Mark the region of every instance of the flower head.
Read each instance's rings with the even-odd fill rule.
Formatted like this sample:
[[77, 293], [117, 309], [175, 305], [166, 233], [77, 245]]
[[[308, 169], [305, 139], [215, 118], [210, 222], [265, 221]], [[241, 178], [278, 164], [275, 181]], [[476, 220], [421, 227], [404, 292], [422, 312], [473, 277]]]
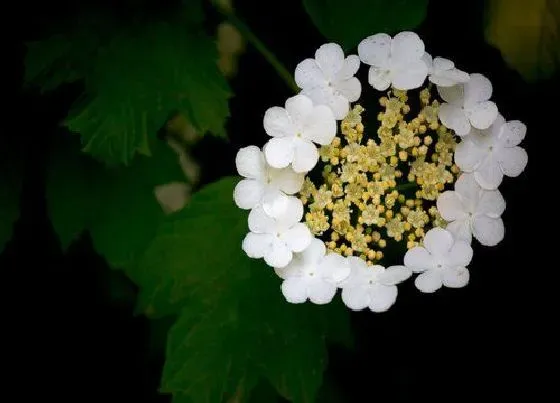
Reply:
[[495, 246], [504, 238], [504, 225], [500, 217], [505, 209], [506, 204], [500, 192], [496, 190], [491, 191], [482, 189], [475, 179], [473, 174], [463, 173], [455, 184], [455, 190], [442, 193], [437, 200], [437, 207], [443, 219], [449, 222], [446, 229], [452, 233], [455, 239], [462, 240], [470, 243], [473, 235], [483, 246]]
[[433, 292], [444, 286], [452, 288], [457, 288], [464, 287], [469, 282], [469, 272], [466, 266], [471, 262], [473, 251], [469, 244], [464, 241], [459, 240], [455, 240], [450, 232], [441, 228], [434, 228], [427, 232], [424, 238], [424, 246], [418, 246], [408, 250], [404, 257], [404, 262], [405, 266], [415, 272], [421, 273], [415, 280], [416, 287], [421, 291], [427, 293]]
[[303, 214], [303, 207], [301, 202], [293, 197], [285, 197], [280, 202], [284, 204], [283, 208], [274, 208], [274, 217], [267, 214], [262, 207], [257, 207], [250, 212], [248, 222], [250, 231], [243, 240], [242, 247], [249, 257], [256, 258], [263, 258], [270, 267], [282, 268], [289, 264], [293, 256], [293, 252], [301, 252], [311, 244], [312, 236], [306, 225], [300, 222]]
[[316, 165], [319, 155], [315, 143], [322, 145], [330, 144], [336, 133], [336, 121], [330, 108], [324, 105], [314, 105], [311, 99], [304, 95], [297, 95], [288, 99], [285, 104], [285, 108], [273, 107], [267, 110], [264, 117], [264, 127], [267, 134], [273, 137], [264, 147], [264, 151], [267, 162], [274, 168], [284, 168], [291, 164], [294, 171], [300, 173], [309, 171]]
[[295, 72], [295, 81], [302, 90], [300, 94], [308, 96], [316, 105], [325, 105], [331, 108], [336, 119], [343, 119], [349, 111], [349, 104], [359, 99], [361, 92], [361, 82], [354, 76], [358, 70], [360, 63], [358, 56], [352, 55], [345, 58], [342, 48], [338, 44], [330, 43], [321, 46], [315, 53], [315, 59], [308, 58], [297, 65]]
[[420, 87], [428, 75], [428, 67], [423, 60], [424, 50], [424, 44], [417, 34], [410, 32], [401, 32], [393, 38], [386, 34], [378, 34], [370, 36], [359, 43], [358, 50], [359, 57], [362, 61], [370, 66], [368, 81], [375, 89], [382, 91], [387, 90], [391, 85], [395, 88], [401, 90], [408, 90]]
[[267, 164], [262, 151], [257, 146], [248, 146], [239, 150], [236, 157], [236, 166], [239, 174], [246, 178], [240, 181], [236, 186], [234, 190], [234, 199], [239, 208], [246, 209], [251, 209], [259, 205], [262, 205], [267, 212], [273, 204], [283, 195], [291, 195], [299, 191], [303, 184], [304, 178], [304, 174], [299, 174], [288, 168], [273, 168]]
[[288, 302], [295, 303], [302, 303], [308, 300], [316, 304], [325, 304], [330, 302], [336, 293], [337, 285], [342, 281], [347, 278], [350, 272], [348, 261], [341, 256], [333, 253], [326, 254], [326, 248], [323, 242], [317, 239], [313, 239], [311, 243], [303, 252], [294, 254], [294, 258], [287, 267], [276, 269], [276, 273], [284, 280], [281, 287], [282, 292]]
[[504, 175], [512, 177], [516, 177], [524, 170], [528, 160], [526, 151], [518, 146], [526, 135], [526, 126], [521, 122], [517, 120], [507, 122], [500, 114], [491, 127], [483, 131], [473, 130], [469, 136], [465, 137], [457, 147], [455, 158], [457, 164], [464, 172], [473, 172], [476, 180], [484, 189], [497, 189], [502, 181]]
[[445, 102], [439, 107], [439, 118], [446, 127], [453, 129], [458, 136], [466, 136], [471, 131], [471, 127], [478, 129], [486, 129], [493, 123], [499, 113], [495, 103], [489, 100], [492, 94], [492, 85], [490, 81], [481, 74], [476, 73], [470, 75], [470, 80], [466, 83], [448, 87], [438, 86], [438, 91], [440, 95]]
[[341, 284], [342, 292], [342, 299], [346, 306], [353, 310], [361, 310], [367, 307], [374, 312], [383, 312], [387, 310], [395, 303], [398, 291], [396, 285], [410, 277], [413, 272], [404, 266], [391, 266], [386, 269], [382, 266], [378, 265], [368, 266], [365, 261], [357, 257], [348, 257], [351, 269], [350, 276]]

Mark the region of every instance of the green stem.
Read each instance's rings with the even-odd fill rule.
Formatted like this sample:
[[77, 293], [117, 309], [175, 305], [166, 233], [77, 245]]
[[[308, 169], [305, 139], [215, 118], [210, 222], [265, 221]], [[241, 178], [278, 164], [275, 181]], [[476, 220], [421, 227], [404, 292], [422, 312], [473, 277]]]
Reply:
[[399, 191], [410, 189], [417, 187], [417, 183], [413, 182], [409, 182], [409, 183], [398, 185], [394, 188]]
[[271, 51], [266, 46], [251, 30], [246, 24], [231, 12], [217, 7], [218, 11], [222, 13], [234, 27], [236, 27], [245, 39], [255, 47], [261, 54], [272, 66], [278, 74], [295, 93], [299, 92], [299, 89], [296, 84], [292, 74], [287, 69]]

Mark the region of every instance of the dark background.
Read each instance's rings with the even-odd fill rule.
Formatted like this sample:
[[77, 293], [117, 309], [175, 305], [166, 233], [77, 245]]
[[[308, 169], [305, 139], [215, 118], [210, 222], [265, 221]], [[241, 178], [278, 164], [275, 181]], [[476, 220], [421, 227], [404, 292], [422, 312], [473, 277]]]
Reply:
[[[494, 82], [494, 99], [506, 119], [520, 119], [528, 125], [528, 135], [523, 144], [530, 156], [528, 167], [519, 178], [505, 178], [500, 190], [508, 203], [503, 215], [507, 237], [495, 248], [485, 248], [475, 243], [470, 285], [460, 290], [443, 289], [432, 295], [424, 295], [415, 290], [412, 280], [399, 287], [399, 299], [387, 314], [351, 313], [357, 343], [354, 352], [332, 347], [326, 381], [346, 402], [445, 399], [453, 402], [461, 398], [510, 398], [525, 395], [535, 397], [543, 385], [532, 381], [550, 358], [538, 352], [542, 334], [538, 322], [541, 289], [549, 277], [535, 274], [535, 269], [555, 268], [538, 263], [547, 247], [539, 242], [540, 227], [554, 218], [544, 211], [555, 204], [545, 189], [537, 191], [530, 188], [529, 179], [546, 170], [538, 164], [554, 161], [554, 150], [533, 145], [558, 133], [556, 114], [558, 78], [530, 85], [505, 65], [498, 51], [483, 42], [483, 1], [432, 1], [427, 19], [418, 30], [430, 54], [446, 56], [467, 72], [482, 72]], [[21, 217], [16, 224], [14, 236], [0, 257], [0, 292], [2, 315], [0, 365], [4, 368], [3, 395], [63, 402], [89, 401], [164, 402], [168, 399], [157, 394], [163, 356], [145, 318], [133, 316], [134, 288], [94, 253], [86, 235], [64, 256], [46, 215], [43, 176], [46, 151], [53, 137], [61, 134], [58, 122], [64, 117], [76, 91], [66, 88], [44, 96], [22, 89], [24, 41], [44, 37], [48, 26], [72, 14], [74, 7], [58, 0], [47, 4], [27, 1], [7, 4], [1, 19], [9, 42], [2, 55], [4, 73], [2, 143], [24, 145], [25, 178], [21, 200]], [[266, 108], [281, 104], [292, 93], [260, 55], [251, 46], [240, 59], [239, 74], [231, 83], [236, 96], [231, 100], [230, 145], [207, 137], [194, 151], [202, 166], [204, 184], [234, 171], [234, 157], [238, 147], [265, 142], [261, 119]], [[290, 70], [325, 41], [298, 2], [261, 2], [235, 1], [238, 13]], [[126, 1], [111, 6], [126, 14]], [[217, 15], [210, 15], [209, 30], [217, 20]]]

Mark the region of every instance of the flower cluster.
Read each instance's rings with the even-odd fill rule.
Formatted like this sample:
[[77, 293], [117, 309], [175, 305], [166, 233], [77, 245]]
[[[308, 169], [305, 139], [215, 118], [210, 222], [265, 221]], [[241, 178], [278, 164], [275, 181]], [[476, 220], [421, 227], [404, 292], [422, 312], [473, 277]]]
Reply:
[[[456, 68], [452, 61], [439, 57], [432, 58], [425, 50], [423, 41], [414, 32], [402, 32], [394, 36], [378, 34], [365, 38], [358, 46], [358, 55], [345, 56], [341, 47], [333, 43], [322, 45], [313, 57], [303, 61], [295, 68], [295, 80], [301, 91], [280, 106], [270, 107], [264, 115], [264, 130], [270, 138], [263, 148], [251, 146], [240, 149], [235, 160], [239, 174], [244, 177], [235, 188], [234, 199], [239, 208], [250, 210], [248, 221], [249, 231], [241, 245], [250, 258], [263, 258], [282, 280], [281, 291], [289, 303], [329, 304], [340, 287], [343, 303], [352, 310], [386, 311], [396, 302], [397, 285], [417, 273], [414, 283], [421, 292], [430, 293], [444, 287], [460, 288], [469, 282], [468, 266], [472, 258], [472, 237], [485, 246], [497, 245], [505, 235], [501, 216], [505, 209], [505, 202], [498, 188], [504, 176], [517, 177], [527, 165], [527, 153], [519, 146], [526, 133], [526, 126], [518, 120], [506, 121], [491, 98], [493, 85], [480, 73], [469, 74]], [[362, 62], [369, 66], [368, 83], [382, 93], [379, 99], [380, 112], [374, 117], [380, 123], [372, 133], [365, 123], [366, 111], [358, 102], [363, 88], [356, 75]], [[384, 268], [385, 250], [401, 244], [403, 252], [402, 263]]]

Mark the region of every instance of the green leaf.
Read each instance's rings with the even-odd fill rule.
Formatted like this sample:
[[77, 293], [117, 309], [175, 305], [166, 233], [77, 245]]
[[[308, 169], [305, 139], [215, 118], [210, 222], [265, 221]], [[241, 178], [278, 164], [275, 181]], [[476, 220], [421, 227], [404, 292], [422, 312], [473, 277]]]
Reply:
[[327, 39], [338, 43], [347, 50], [357, 47], [360, 41], [368, 36], [378, 33], [394, 34], [403, 30], [411, 30], [417, 27], [425, 18], [428, 0], [303, 0], [305, 8], [316, 26]]
[[154, 187], [158, 185], [176, 180], [184, 180], [184, 176], [180, 168], [177, 155], [163, 142], [153, 142], [153, 157], [137, 156], [129, 167], [108, 168], [98, 163], [80, 151], [76, 139], [72, 138], [56, 145], [50, 156], [47, 173], [47, 202], [50, 218], [64, 249], [84, 231], [89, 231], [96, 249], [114, 267], [127, 267], [143, 249], [150, 243], [159, 223], [165, 216], [154, 194]]
[[[232, 96], [225, 77], [220, 73], [217, 65], [218, 55], [214, 41], [203, 32], [198, 25], [203, 20], [196, 7], [190, 6], [184, 10], [185, 18], [176, 20], [174, 24], [160, 23], [134, 25], [100, 35], [93, 30], [89, 35], [83, 30], [73, 30], [28, 45], [26, 61], [26, 83], [40, 86], [43, 91], [52, 90], [62, 83], [85, 79], [85, 93], [75, 104], [65, 122], [68, 128], [82, 136], [83, 150], [97, 159], [110, 165], [130, 163], [135, 154], [151, 155], [150, 143], [173, 112], [183, 112], [200, 133], [210, 132], [218, 136], [225, 137], [224, 125], [229, 115], [228, 99]], [[185, 20], [193, 24], [184, 26]]]
[[530, 2], [523, 0], [488, 0], [486, 7], [486, 28], [485, 32], [486, 40], [492, 45], [499, 49], [505, 61], [528, 81], [534, 81], [549, 78], [557, 71], [560, 64], [560, 37], [557, 30], [560, 25], [560, 0], [535, 0]]
[[22, 181], [22, 156], [18, 149], [11, 146], [9, 142], [3, 144], [0, 154], [0, 247], [0, 253], [2, 252], [6, 244], [12, 237], [14, 224], [19, 217], [20, 209], [20, 197]]
[[280, 291], [281, 281], [262, 260], [250, 259], [241, 250], [241, 242], [247, 231], [247, 213], [237, 208], [232, 199], [233, 189], [239, 178], [228, 177], [207, 186], [193, 196], [188, 206], [162, 223], [155, 238], [135, 267], [128, 272], [140, 288], [139, 310], [156, 317], [180, 312], [180, 317], [169, 333], [166, 363], [162, 380], [162, 392], [174, 394], [174, 402], [194, 402], [248, 401], [252, 387], [261, 379], [267, 379], [283, 397], [297, 403], [313, 402], [320, 385], [326, 361], [326, 340], [344, 341], [348, 331], [337, 328], [349, 325], [346, 311], [339, 310], [340, 300], [324, 307], [309, 304], [293, 305], [286, 302]]

